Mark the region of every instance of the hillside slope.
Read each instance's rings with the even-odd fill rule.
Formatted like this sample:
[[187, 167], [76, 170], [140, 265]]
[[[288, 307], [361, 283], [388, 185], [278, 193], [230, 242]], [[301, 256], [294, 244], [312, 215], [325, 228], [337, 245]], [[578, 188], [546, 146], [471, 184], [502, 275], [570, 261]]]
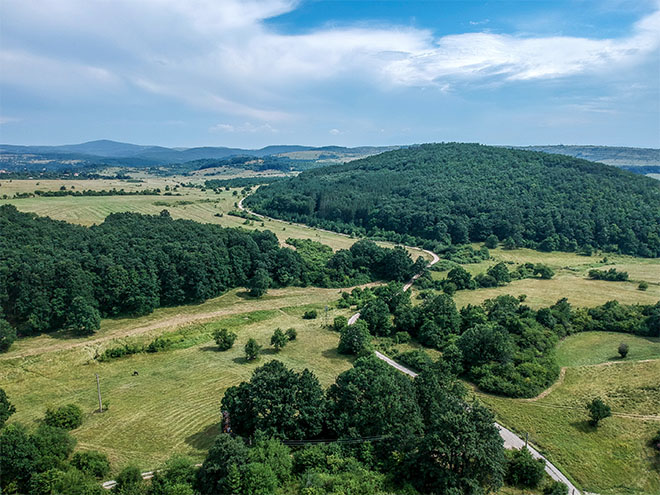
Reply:
[[551, 250], [572, 250], [593, 247], [650, 257], [660, 256], [660, 184], [656, 181], [608, 166], [561, 155], [471, 144], [449, 143], [425, 145], [393, 151], [345, 164], [307, 171], [294, 178], [261, 188], [245, 202], [260, 213], [348, 232], [367, 232], [406, 242], [416, 241], [436, 249], [452, 244], [483, 240], [492, 234], [515, 245]]

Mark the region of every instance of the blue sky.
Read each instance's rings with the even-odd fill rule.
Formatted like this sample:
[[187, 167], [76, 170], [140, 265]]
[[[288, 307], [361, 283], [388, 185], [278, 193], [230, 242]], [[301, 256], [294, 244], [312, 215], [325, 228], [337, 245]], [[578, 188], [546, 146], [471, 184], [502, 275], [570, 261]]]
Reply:
[[204, 145], [254, 147], [280, 143], [319, 145], [375, 145], [446, 141], [465, 141], [492, 144], [594, 144], [660, 147], [660, 0], [444, 1], [141, 0], [3, 0], [0, 4], [0, 142], [19, 144], [64, 144], [103, 138], [168, 146]]

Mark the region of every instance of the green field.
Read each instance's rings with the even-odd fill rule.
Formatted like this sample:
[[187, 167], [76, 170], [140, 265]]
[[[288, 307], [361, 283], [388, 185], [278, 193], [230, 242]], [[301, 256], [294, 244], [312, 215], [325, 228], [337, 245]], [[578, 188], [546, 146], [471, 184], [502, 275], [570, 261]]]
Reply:
[[[571, 336], [560, 344], [558, 352], [560, 361], [566, 367], [564, 377], [547, 392], [537, 399], [508, 399], [477, 393], [480, 399], [495, 411], [499, 421], [521, 434], [529, 433], [531, 442], [540, 448], [551, 461], [563, 469], [586, 491], [607, 495], [636, 494], [655, 494], [660, 490], [660, 460], [648, 443], [660, 426], [660, 359], [660, 342], [623, 334], [595, 332]], [[585, 404], [595, 397], [600, 397], [612, 408], [613, 416], [604, 420], [598, 428], [590, 427]], [[631, 347], [629, 358], [610, 362], [620, 341], [628, 341]], [[598, 365], [583, 365], [594, 362], [605, 362]], [[635, 360], [657, 358], [651, 361]]]
[[[330, 246], [335, 250], [348, 248], [358, 239], [297, 224], [268, 219], [246, 223], [245, 219], [227, 214], [230, 210], [236, 210], [236, 204], [242, 197], [233, 195], [241, 189], [224, 190], [218, 194], [211, 190], [203, 191], [198, 188], [179, 188], [180, 196], [154, 196], [46, 197], [0, 200], [0, 204], [12, 204], [19, 210], [87, 226], [100, 223], [111, 213], [124, 212], [134, 212], [154, 215], [166, 208], [174, 219], [188, 219], [200, 222], [217, 224], [227, 227], [240, 227], [248, 229], [271, 230], [284, 245], [287, 238], [311, 239]], [[192, 182], [199, 183], [208, 178], [229, 178], [225, 176], [194, 178], [187, 177], [157, 178], [146, 176], [141, 184], [124, 180], [26, 180], [0, 181], [0, 198], [4, 193], [11, 197], [17, 192], [32, 192], [36, 190], [57, 190], [64, 184], [68, 189], [75, 185], [75, 190], [124, 188], [127, 192], [147, 189], [171, 187], [181, 182]], [[430, 259], [428, 255], [417, 249], [409, 249], [413, 257], [421, 256]], [[391, 247], [392, 243], [378, 242], [378, 244]]]
[[[307, 308], [322, 309], [330, 296], [336, 298], [336, 291], [324, 290], [291, 289], [283, 293], [270, 295], [259, 301], [249, 300], [242, 307], [240, 293], [236, 291], [196, 307], [186, 307], [178, 314], [171, 308], [161, 309], [144, 318], [104, 321], [101, 333], [89, 339], [71, 339], [64, 335], [23, 340], [0, 360], [0, 381], [18, 411], [10, 421], [20, 421], [33, 428], [48, 408], [74, 402], [86, 412], [83, 426], [72, 432], [78, 441], [78, 449], [95, 449], [107, 453], [115, 471], [128, 463], [136, 463], [144, 469], [156, 467], [175, 452], [188, 454], [201, 461], [216, 434], [220, 413], [220, 401], [226, 388], [248, 379], [254, 368], [273, 358], [280, 359], [288, 366], [298, 370], [308, 367], [316, 374], [324, 386], [329, 386], [338, 374], [351, 366], [351, 360], [336, 353], [338, 334], [322, 328], [323, 319], [304, 320], [300, 317]], [[179, 349], [152, 354], [140, 354], [102, 363], [92, 360], [94, 352], [125, 342], [148, 342], [156, 336], [177, 329], [187, 335], [191, 344]], [[275, 327], [298, 329], [298, 338], [276, 355], [270, 348], [269, 340]], [[212, 330], [221, 327], [233, 329], [239, 336], [232, 350], [217, 353], [211, 336]], [[243, 346], [249, 337], [254, 337], [266, 350], [258, 362], [246, 363], [243, 357]], [[97, 403], [95, 373], [100, 374], [104, 401], [109, 401], [109, 410], [102, 414], [95, 413]], [[211, 306], [228, 314], [199, 320]], [[329, 318], [347, 311], [330, 310]]]
[[[637, 258], [629, 256], [608, 253], [585, 257], [574, 253], [554, 252], [547, 253], [526, 249], [505, 250], [500, 248], [490, 250], [491, 259], [480, 263], [461, 265], [473, 275], [484, 272], [498, 262], [506, 262], [511, 270], [518, 264], [527, 263], [543, 263], [548, 265], [556, 272], [552, 280], [531, 279], [515, 280], [508, 285], [501, 287], [458, 291], [454, 297], [456, 304], [460, 307], [470, 304], [481, 304], [484, 300], [504, 294], [526, 295], [525, 304], [535, 308], [551, 305], [564, 296], [575, 306], [592, 307], [614, 299], [625, 304], [654, 304], [660, 300], [660, 259]], [[586, 277], [591, 268], [607, 269], [612, 268], [629, 273], [630, 282], [614, 282], [591, 280]], [[638, 283], [643, 280], [650, 284], [646, 291], [638, 291]], [[433, 272], [434, 278], [443, 279], [447, 272]], [[607, 262], [601, 261], [607, 256]], [[474, 248], [481, 247], [475, 243]]]
[[[557, 348], [558, 365], [563, 366], [578, 366], [598, 364], [608, 362], [622, 362], [655, 359], [660, 359], [660, 338], [642, 337], [628, 334], [604, 332], [585, 332], [568, 337], [560, 342]], [[629, 344], [629, 354], [622, 360], [617, 350], [621, 342]]]

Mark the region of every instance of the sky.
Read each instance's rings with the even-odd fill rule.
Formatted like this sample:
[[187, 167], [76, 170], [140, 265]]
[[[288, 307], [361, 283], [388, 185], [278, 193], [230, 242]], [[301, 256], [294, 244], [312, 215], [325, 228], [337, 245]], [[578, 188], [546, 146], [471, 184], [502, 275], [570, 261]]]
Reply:
[[388, 145], [448, 141], [477, 142], [488, 144], [590, 144], [660, 148], [660, 0], [449, 1], [191, 0], [0, 0], [0, 144], [67, 144], [102, 139], [175, 147], [220, 146], [256, 148], [271, 144], [338, 145]]

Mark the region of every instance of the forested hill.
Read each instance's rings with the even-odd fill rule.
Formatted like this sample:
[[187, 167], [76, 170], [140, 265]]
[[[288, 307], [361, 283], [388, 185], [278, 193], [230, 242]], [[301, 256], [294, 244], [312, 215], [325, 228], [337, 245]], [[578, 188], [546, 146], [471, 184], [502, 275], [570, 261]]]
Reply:
[[447, 143], [424, 145], [385, 153], [345, 164], [307, 171], [294, 178], [261, 188], [245, 202], [256, 211], [274, 216], [348, 232], [368, 233], [404, 242], [416, 242], [437, 249], [453, 244], [484, 240], [492, 233], [512, 246], [525, 246], [547, 250], [575, 250], [593, 247], [650, 257], [660, 257], [660, 184], [656, 181], [608, 166], [561, 155], [472, 144]]

